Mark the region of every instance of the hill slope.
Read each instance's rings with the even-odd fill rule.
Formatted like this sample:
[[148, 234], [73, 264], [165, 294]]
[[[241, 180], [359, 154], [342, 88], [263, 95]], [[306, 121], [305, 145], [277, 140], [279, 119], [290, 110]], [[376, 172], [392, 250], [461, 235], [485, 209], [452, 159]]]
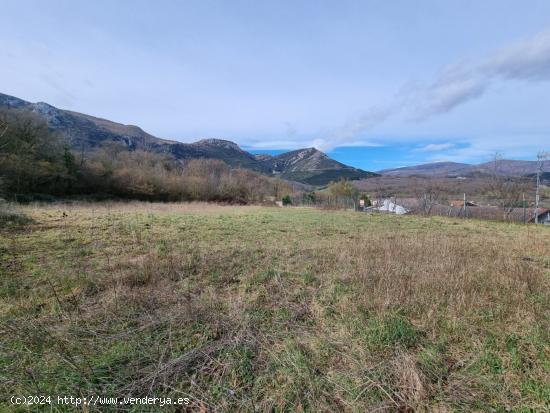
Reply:
[[123, 145], [129, 150], [141, 149], [158, 153], [169, 153], [179, 160], [204, 158], [221, 160], [231, 166], [249, 169], [269, 175], [278, 175], [285, 179], [313, 185], [324, 185], [333, 180], [346, 179], [361, 179], [376, 175], [376, 174], [345, 165], [330, 158], [325, 154], [313, 148], [302, 149], [282, 154], [274, 157], [262, 155], [253, 155], [243, 150], [235, 142], [219, 139], [205, 139], [192, 143], [184, 143], [156, 137], [133, 125], [125, 125], [108, 120], [72, 111], [60, 109], [43, 102], [31, 103], [18, 98], [0, 93], [0, 108], [12, 108], [32, 112], [45, 120], [51, 129], [61, 134], [75, 150], [86, 152], [110, 142], [115, 142]]
[[453, 174], [457, 174], [472, 165], [462, 163], [448, 162], [436, 162], [432, 163], [417, 165], [413, 166], [382, 170], [377, 172], [383, 175], [390, 176], [405, 176], [420, 175], [443, 176], [447, 176]]
[[[490, 175], [496, 172], [501, 175], [514, 176], [518, 177], [531, 175], [536, 173], [538, 166], [538, 161], [508, 160], [500, 160], [495, 168], [495, 162], [491, 161], [475, 165], [451, 162], [437, 162], [412, 166], [378, 171], [378, 173], [385, 176], [406, 177], [418, 175], [419, 176], [445, 177]], [[543, 169], [550, 170], [550, 161], [545, 161]]]

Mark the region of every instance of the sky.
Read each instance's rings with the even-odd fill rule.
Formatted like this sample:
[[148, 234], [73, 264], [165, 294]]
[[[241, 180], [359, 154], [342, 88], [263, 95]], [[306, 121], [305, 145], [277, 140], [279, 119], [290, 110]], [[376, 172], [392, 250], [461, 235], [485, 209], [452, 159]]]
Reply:
[[298, 0], [226, 1], [196, 0], [115, 1], [97, 0], [2, 0], [0, 19], [0, 92], [34, 102], [38, 101], [140, 127], [155, 136], [187, 142], [206, 137], [232, 140], [251, 152], [273, 152], [315, 146], [336, 159], [370, 171], [436, 161], [485, 162], [498, 152], [507, 159], [536, 159], [537, 151], [550, 149], [550, 2], [546, 0], [418, 0], [306, 1]]

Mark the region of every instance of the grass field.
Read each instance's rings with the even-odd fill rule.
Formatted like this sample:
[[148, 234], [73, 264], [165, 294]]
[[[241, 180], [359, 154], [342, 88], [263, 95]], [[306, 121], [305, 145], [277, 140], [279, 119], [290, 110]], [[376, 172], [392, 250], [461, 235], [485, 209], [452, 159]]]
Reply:
[[[112, 204], [29, 206], [19, 208], [29, 220], [6, 220], [0, 230], [0, 409], [15, 410], [8, 400], [13, 394], [189, 397], [192, 411], [354, 412], [373, 411], [492, 411], [537, 412], [550, 410], [550, 228], [434, 217], [392, 216], [293, 208], [227, 207], [202, 204]], [[143, 406], [126, 406], [124, 410], [149, 411]], [[82, 411], [108, 411], [116, 408], [105, 406]]]

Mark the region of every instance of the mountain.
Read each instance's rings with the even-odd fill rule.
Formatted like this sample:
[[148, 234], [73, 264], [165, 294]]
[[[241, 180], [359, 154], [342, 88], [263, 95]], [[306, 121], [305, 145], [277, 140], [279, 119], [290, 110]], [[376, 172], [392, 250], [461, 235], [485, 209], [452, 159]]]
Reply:
[[[536, 161], [510, 160], [503, 160], [498, 160], [497, 165], [492, 161], [476, 165], [471, 168], [472, 173], [478, 172], [483, 173], [494, 173], [495, 171], [500, 174], [512, 176], [524, 176], [536, 174], [539, 163]], [[545, 161], [543, 164], [543, 170], [547, 171], [550, 170], [550, 161]]]
[[384, 170], [378, 171], [379, 174], [389, 176], [403, 176], [424, 175], [428, 175], [436, 177], [440, 177], [454, 175], [460, 175], [462, 171], [472, 166], [468, 164], [452, 162], [435, 162], [431, 163], [418, 165]]
[[322, 152], [314, 148], [307, 148], [293, 151], [274, 156], [264, 160], [274, 174], [279, 174], [284, 178], [290, 180], [307, 183], [313, 185], [323, 185], [331, 181], [342, 179], [348, 179], [352, 180], [368, 178], [376, 174], [348, 166], [332, 159]]
[[325, 185], [334, 180], [368, 178], [376, 174], [345, 165], [330, 158], [325, 154], [313, 148], [296, 150], [276, 156], [262, 155], [254, 155], [241, 149], [235, 142], [219, 139], [203, 139], [193, 143], [184, 143], [156, 137], [133, 125], [126, 125], [81, 113], [60, 109], [43, 102], [33, 103], [11, 96], [0, 93], [0, 108], [12, 108], [32, 112], [46, 121], [52, 131], [59, 133], [74, 150], [86, 152], [110, 142], [114, 142], [124, 145], [129, 151], [138, 149], [160, 153], [172, 154], [177, 160], [197, 159], [201, 158], [222, 160], [230, 166], [250, 169], [268, 175], [275, 175], [290, 180], [311, 185]]
[[43, 102], [31, 103], [15, 97], [0, 94], [0, 107], [17, 109], [32, 112], [46, 121], [52, 130], [63, 135], [70, 145], [76, 149], [87, 151], [102, 144], [106, 141], [113, 141], [122, 143], [130, 149], [135, 149], [155, 145], [173, 144], [174, 142], [157, 138], [145, 132], [137, 126], [120, 124], [104, 119], [66, 110], [62, 110]]
[[[502, 175], [518, 177], [525, 176], [533, 176], [536, 172], [538, 168], [538, 161], [509, 160], [499, 160], [496, 164], [492, 161], [475, 165], [451, 162], [438, 162], [413, 166], [378, 171], [379, 174], [386, 176], [402, 177], [417, 176], [444, 177], [456, 177], [460, 176], [464, 177], [485, 176], [496, 173]], [[543, 165], [543, 170], [550, 171], [550, 161], [545, 161]]]

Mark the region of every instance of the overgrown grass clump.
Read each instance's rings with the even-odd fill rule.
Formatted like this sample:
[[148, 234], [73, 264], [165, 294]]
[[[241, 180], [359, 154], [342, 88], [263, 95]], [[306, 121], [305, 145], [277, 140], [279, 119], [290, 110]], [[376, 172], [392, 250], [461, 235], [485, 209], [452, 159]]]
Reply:
[[[0, 229], [0, 395], [23, 394], [190, 397], [193, 411], [351, 411], [545, 411], [550, 399], [549, 324], [550, 228], [436, 218], [402, 217], [288, 208], [222, 207], [203, 204], [108, 204], [26, 206], [21, 211], [33, 221]], [[7, 397], [0, 400], [6, 410], [13, 410]], [[115, 411], [114, 407], [103, 406], [95, 411]], [[133, 411], [143, 411], [143, 406], [134, 406]]]
[[0, 198], [0, 228], [11, 227], [19, 225], [29, 224], [32, 220], [20, 211], [12, 204], [7, 202]]

